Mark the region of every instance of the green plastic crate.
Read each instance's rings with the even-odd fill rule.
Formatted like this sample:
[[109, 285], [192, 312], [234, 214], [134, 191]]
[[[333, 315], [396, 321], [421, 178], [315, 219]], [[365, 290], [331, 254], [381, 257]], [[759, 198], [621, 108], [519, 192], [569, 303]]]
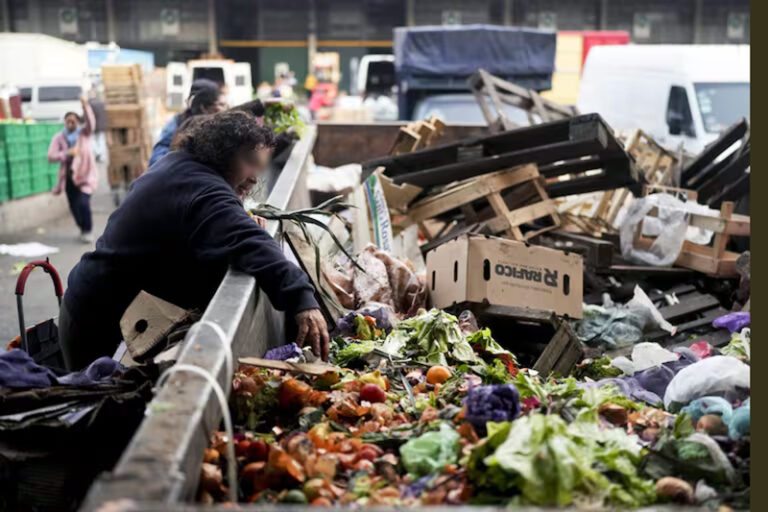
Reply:
[[8, 161], [8, 175], [11, 180], [18, 178], [28, 178], [32, 176], [30, 159], [28, 157], [12, 159], [9, 156]]
[[10, 198], [10, 194], [9, 183], [7, 177], [2, 177], [0, 180], [0, 202], [5, 202]]
[[63, 125], [59, 123], [47, 123], [46, 126], [46, 137], [49, 141], [58, 133], [63, 130]]
[[58, 173], [54, 174], [49, 174], [48, 177], [49, 182], [49, 186], [51, 190], [57, 186], [58, 182]]
[[49, 123], [27, 123], [26, 125], [28, 140], [39, 140], [44, 139], [49, 136], [50, 131], [49, 127]]
[[10, 180], [10, 197], [15, 199], [27, 196], [32, 193], [32, 183], [31, 178], [27, 177], [25, 178], [14, 178]]
[[33, 158], [38, 158], [47, 159], [48, 149], [49, 145], [49, 141], [45, 140], [37, 140], [29, 143], [29, 156]]
[[16, 160], [30, 157], [30, 144], [25, 141], [17, 141], [12, 143], [8, 143], [6, 146], [6, 152], [8, 160]]
[[0, 162], [4, 163], [6, 160], [6, 152], [5, 145], [4, 143], [0, 143]]
[[31, 193], [37, 193], [46, 192], [51, 190], [50, 181], [47, 175], [42, 175], [40, 176], [33, 176], [31, 179]]
[[39, 157], [31, 158], [30, 168], [31, 174], [34, 178], [34, 176], [47, 176], [50, 172], [50, 168], [47, 160]]
[[7, 142], [16, 141], [27, 141], [27, 130], [25, 125], [20, 123], [0, 123], [0, 139]]

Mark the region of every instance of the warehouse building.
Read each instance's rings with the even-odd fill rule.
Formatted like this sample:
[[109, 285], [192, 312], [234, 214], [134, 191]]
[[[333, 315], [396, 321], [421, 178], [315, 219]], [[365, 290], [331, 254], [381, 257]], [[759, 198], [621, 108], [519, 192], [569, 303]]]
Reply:
[[[516, 25], [561, 30], [627, 30], [635, 43], [748, 43], [750, 36], [749, 0], [572, 0], [172, 0], [0, 0], [1, 25], [4, 31], [39, 32], [82, 43], [89, 41], [114, 42], [124, 47], [153, 51], [157, 65], [198, 57], [203, 53], [216, 53], [252, 64], [254, 82], [273, 79], [275, 63], [286, 62], [301, 81], [306, 74], [309, 50], [338, 52], [343, 63], [366, 54], [391, 52], [392, 27], [408, 25], [471, 24], [475, 23]], [[349, 74], [342, 68], [342, 77]]]

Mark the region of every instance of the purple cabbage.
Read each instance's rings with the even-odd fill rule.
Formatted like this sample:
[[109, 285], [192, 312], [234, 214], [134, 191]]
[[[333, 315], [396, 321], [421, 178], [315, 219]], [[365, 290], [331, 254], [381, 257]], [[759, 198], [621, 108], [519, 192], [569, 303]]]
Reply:
[[296, 358], [302, 356], [302, 349], [295, 343], [291, 343], [268, 350], [264, 356], [264, 359], [271, 360], [279, 360], [284, 361], [292, 358]]
[[521, 410], [519, 392], [512, 384], [503, 384], [474, 387], [469, 390], [464, 402], [467, 408], [466, 417], [480, 435], [486, 435], [486, 422], [500, 422], [513, 420], [520, 414]]

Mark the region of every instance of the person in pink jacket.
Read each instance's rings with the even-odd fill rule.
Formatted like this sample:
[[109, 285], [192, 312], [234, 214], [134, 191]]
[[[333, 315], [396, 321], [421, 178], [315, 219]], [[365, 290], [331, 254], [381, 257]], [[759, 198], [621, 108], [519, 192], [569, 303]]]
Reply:
[[48, 155], [49, 162], [60, 162], [57, 186], [53, 190], [53, 194], [59, 194], [65, 190], [71, 212], [77, 225], [81, 232], [80, 240], [84, 243], [89, 243], [93, 242], [92, 227], [92, 218], [90, 202], [91, 196], [98, 183], [98, 174], [92, 149], [92, 136], [95, 123], [93, 111], [85, 98], [81, 96], [80, 100], [83, 108], [83, 117], [74, 112], [65, 113], [63, 130], [54, 136], [49, 146]]

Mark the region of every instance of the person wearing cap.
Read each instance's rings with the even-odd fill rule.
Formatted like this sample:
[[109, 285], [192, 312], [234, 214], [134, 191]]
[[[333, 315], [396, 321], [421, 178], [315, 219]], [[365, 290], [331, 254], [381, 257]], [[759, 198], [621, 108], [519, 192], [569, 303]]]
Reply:
[[168, 153], [175, 133], [182, 123], [193, 116], [203, 114], [214, 114], [226, 109], [225, 93], [217, 83], [208, 79], [198, 79], [193, 82], [188, 100], [188, 108], [179, 114], [172, 117], [164, 127], [158, 140], [153, 149], [149, 162], [150, 167], [158, 160]]

